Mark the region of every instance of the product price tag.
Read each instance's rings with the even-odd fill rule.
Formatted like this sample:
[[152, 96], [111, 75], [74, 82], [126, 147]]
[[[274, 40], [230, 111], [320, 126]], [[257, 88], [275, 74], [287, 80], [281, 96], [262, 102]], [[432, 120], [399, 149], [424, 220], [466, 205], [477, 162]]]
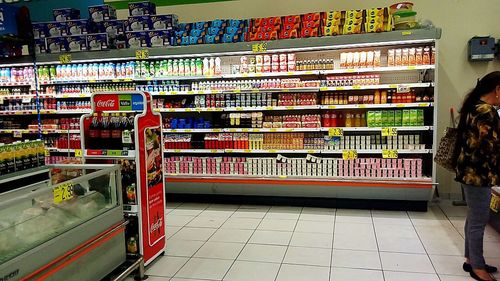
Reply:
[[31, 102], [31, 98], [27, 97], [26, 97], [22, 99], [22, 103], [30, 103]]
[[105, 155], [112, 156], [122, 156], [122, 151], [120, 150], [107, 150], [107, 154]]
[[268, 131], [273, 132], [277, 132], [277, 129], [276, 128], [272, 128]]
[[273, 107], [272, 106], [269, 106], [265, 107], [265, 110], [273, 110]]
[[340, 137], [344, 135], [343, 129], [341, 128], [329, 128], [329, 136], [332, 137]]
[[233, 90], [233, 93], [241, 93], [241, 90], [240, 89], [237, 89]]
[[320, 87], [320, 91], [328, 91], [329, 88], [327, 87]]
[[405, 104], [396, 104], [397, 109], [398, 108], [402, 108], [405, 107]]
[[381, 131], [382, 136], [389, 137], [397, 136], [397, 128], [391, 127], [383, 127]]
[[337, 107], [333, 105], [331, 105], [327, 107], [329, 108], [327, 109], [336, 109]]
[[382, 158], [387, 159], [397, 159], [398, 157], [398, 151], [396, 150], [382, 150]]
[[112, 79], [112, 82], [120, 82], [120, 79]]
[[235, 110], [238, 111], [243, 111], [243, 107], [236, 107]]
[[399, 84], [397, 87], [397, 93], [408, 93], [410, 90], [410, 86], [408, 85], [403, 84]]
[[363, 104], [361, 104], [357, 106], [359, 107], [357, 108], [367, 108], [367, 106]]
[[402, 31], [402, 36], [407, 36], [412, 35], [412, 32], [410, 31]]
[[176, 95], [179, 93], [176, 91], [171, 91], [170, 94], [172, 95]]
[[267, 151], [270, 153], [277, 153], [277, 150], [272, 149]]
[[267, 52], [267, 42], [262, 42], [258, 43], [252, 44], [252, 52], [257, 53], [263, 52]]
[[174, 152], [176, 153], [180, 153], [182, 151], [179, 149], [175, 149]]
[[71, 54], [62, 54], [59, 56], [59, 60], [61, 64], [68, 64], [72, 62], [72, 58]]
[[215, 153], [219, 152], [215, 149], [210, 150], [211, 153]]
[[422, 107], [428, 107], [431, 105], [428, 103], [421, 103], [417, 106]]
[[61, 202], [69, 200], [73, 198], [74, 197], [73, 190], [73, 184], [70, 182], [56, 186], [53, 190], [53, 195], [54, 203], [57, 204], [61, 203]]
[[293, 106], [286, 106], [287, 111], [288, 110], [292, 110], [296, 108]]
[[345, 160], [354, 160], [358, 158], [358, 154], [356, 150], [343, 150], [342, 154], [342, 158]]
[[252, 93], [258, 93], [261, 91], [258, 89], [252, 89]]
[[336, 87], [336, 90], [339, 91], [345, 90], [345, 87]]
[[141, 49], [143, 50], [136, 50], [135, 53], [136, 59], [140, 60], [143, 59], [148, 59], [149, 57], [149, 50], [145, 49]]
[[75, 149], [75, 157], [82, 157], [82, 150], [80, 149]]
[[22, 138], [22, 131], [13, 131], [13, 137], [18, 138]]
[[361, 86], [360, 85], [355, 85], [351, 87], [355, 90], [357, 90], [361, 89]]
[[44, 155], [45, 157], [49, 157], [50, 155], [50, 151], [47, 149], [44, 150]]
[[237, 130], [233, 128], [229, 129], [229, 132], [237, 132]]
[[252, 151], [250, 149], [246, 149], [245, 148], [244, 153], [249, 153]]
[[193, 91], [187, 91], [186, 94], [190, 95], [196, 93]]
[[498, 213], [500, 209], [500, 196], [499, 198], [496, 194], [492, 194], [490, 205], [490, 208], [493, 212]]

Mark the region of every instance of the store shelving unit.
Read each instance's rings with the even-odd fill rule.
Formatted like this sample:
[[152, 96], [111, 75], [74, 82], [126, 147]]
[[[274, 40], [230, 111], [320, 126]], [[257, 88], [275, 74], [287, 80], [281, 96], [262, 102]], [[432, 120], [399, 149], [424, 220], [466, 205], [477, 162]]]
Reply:
[[[425, 149], [397, 149], [402, 158], [415, 157], [423, 160], [426, 180], [412, 186], [413, 180], [408, 178], [397, 178], [388, 180], [372, 179], [365, 181], [361, 178], [325, 178], [310, 180], [306, 178], [290, 178], [232, 175], [229, 182], [226, 175], [209, 174], [170, 173], [167, 177], [167, 192], [177, 193], [299, 196], [304, 197], [328, 197], [402, 200], [423, 202], [431, 198], [436, 178], [436, 171], [432, 158], [436, 141], [437, 88], [437, 64], [402, 66], [387, 66], [387, 49], [419, 46], [434, 46], [437, 50], [437, 41], [441, 35], [441, 29], [432, 28], [419, 30], [314, 38], [271, 41], [267, 42], [267, 54], [294, 53], [301, 59], [335, 58], [337, 64], [334, 69], [326, 70], [289, 71], [269, 73], [231, 73], [231, 65], [238, 64], [240, 56], [252, 56], [252, 41], [230, 44], [204, 45], [149, 49], [149, 61], [187, 58], [220, 57], [222, 61], [222, 75], [204, 76], [134, 77], [103, 79], [62, 79], [47, 81], [41, 80], [37, 86], [39, 97], [54, 98], [59, 101], [78, 100], [90, 100], [91, 93], [44, 94], [46, 86], [77, 85], [120, 85], [124, 84], [145, 85], [174, 81], [186, 85], [197, 82], [300, 78], [304, 80], [324, 80], [328, 76], [343, 76], [369, 74], [378, 74], [382, 77], [379, 85], [327, 86], [292, 88], [233, 88], [226, 90], [217, 90], [149, 91], [154, 99], [189, 99], [199, 96], [226, 94], [232, 95], [270, 93], [274, 96], [287, 93], [315, 93], [320, 96], [327, 93], [341, 92], [351, 95], [378, 90], [392, 90], [407, 89], [432, 92], [433, 100], [406, 103], [364, 104], [324, 104], [284, 106], [251, 106], [170, 108], [155, 108], [166, 118], [173, 116], [188, 118], [202, 117], [214, 121], [218, 120], [222, 114], [261, 112], [265, 115], [304, 114], [322, 114], [328, 111], [346, 112], [351, 111], [423, 109], [425, 113], [425, 124], [418, 126], [401, 126], [396, 129], [403, 135], [419, 135]], [[165, 149], [166, 156], [219, 157], [225, 155], [233, 157], [275, 157], [279, 154], [286, 154], [292, 157], [304, 158], [306, 154], [312, 154], [316, 157], [341, 157], [342, 150], [320, 149], [213, 149], [194, 148], [190, 149]], [[331, 129], [327, 127], [301, 128], [229, 128], [219, 126], [215, 128], [164, 128], [165, 137], [174, 134], [189, 134], [198, 139], [206, 134], [221, 133], [320, 133], [327, 136]], [[381, 66], [372, 68], [338, 68], [339, 53], [359, 50], [382, 50]], [[134, 49], [126, 49], [101, 52], [85, 52], [72, 54], [72, 64], [103, 62], [119, 63], [136, 60]], [[343, 133], [348, 136], [366, 135], [379, 136], [383, 128], [379, 127], [343, 127]], [[44, 117], [56, 118], [86, 114], [88, 110], [76, 109], [72, 110], [51, 110], [39, 112]], [[37, 56], [37, 67], [59, 65], [59, 54]], [[356, 149], [361, 158], [368, 157], [381, 159], [382, 149]], [[22, 112], [15, 111], [1, 114], [37, 114], [37, 112]], [[336, 188], [325, 188], [326, 184]]]

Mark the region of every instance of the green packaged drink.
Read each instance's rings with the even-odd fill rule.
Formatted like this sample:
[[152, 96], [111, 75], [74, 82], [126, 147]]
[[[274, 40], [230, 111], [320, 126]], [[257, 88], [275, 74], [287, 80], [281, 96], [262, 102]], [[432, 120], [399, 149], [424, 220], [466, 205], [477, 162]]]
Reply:
[[403, 110], [402, 122], [402, 126], [410, 126], [410, 110]]
[[395, 125], [395, 112], [394, 110], [390, 110], [389, 112], [388, 110], [388, 125], [386, 126], [394, 127]]
[[374, 127], [374, 111], [368, 111], [367, 114], [367, 126], [370, 127]]
[[202, 76], [203, 74], [203, 62], [201, 58], [197, 58], [196, 61], [196, 76]]
[[45, 164], [45, 150], [44, 143], [42, 140], [38, 140], [37, 139], [35, 147], [36, 146], [38, 161], [38, 166], [44, 166]]
[[160, 67], [160, 63], [161, 62], [158, 61], [154, 62], [154, 77], [156, 77], [161, 76]]
[[400, 110], [395, 110], [394, 113], [395, 117], [394, 118], [394, 126], [402, 126], [402, 111]]
[[138, 61], [137, 60], [134, 64], [134, 75], [137, 77], [142, 77], [141, 63]]
[[50, 65], [49, 72], [50, 77], [56, 77], [57, 73], [56, 75], [56, 67], [52, 65], [51, 67]]
[[22, 158], [23, 165], [23, 169], [27, 169], [31, 168], [30, 148], [29, 140], [25, 140], [21, 145], [22, 149], [21, 160]]
[[166, 60], [162, 60], [160, 63], [160, 71], [159, 76], [162, 77], [166, 76], [167, 72], [167, 62]]
[[417, 112], [417, 125], [420, 126], [424, 126], [425, 122], [424, 124], [424, 110], [422, 109], [418, 109]]
[[376, 111], [375, 118], [375, 127], [381, 127], [382, 125], [382, 111]]
[[168, 60], [167, 63], [167, 74], [165, 75], [169, 76], [173, 76], [173, 62], [172, 60]]
[[6, 159], [5, 146], [4, 144], [0, 144], [0, 176], [7, 174], [7, 166]]
[[196, 72], [196, 63], [195, 59], [191, 59], [190, 62], [191, 75], [193, 76], [197, 75]]
[[383, 112], [382, 110], [382, 122], [381, 127], [387, 127], [388, 125], [388, 112], [384, 110]]
[[[43, 77], [46, 77], [44, 78], [48, 79], [50, 78], [50, 74], [49, 67], [45, 66], [43, 68], [43, 75], [42, 73]], [[53, 79], [56, 77], [54, 76], [51, 78]]]
[[416, 126], [418, 125], [417, 121], [418, 117], [418, 112], [417, 114], [418, 110], [416, 109], [411, 109], [410, 112], [410, 126]]

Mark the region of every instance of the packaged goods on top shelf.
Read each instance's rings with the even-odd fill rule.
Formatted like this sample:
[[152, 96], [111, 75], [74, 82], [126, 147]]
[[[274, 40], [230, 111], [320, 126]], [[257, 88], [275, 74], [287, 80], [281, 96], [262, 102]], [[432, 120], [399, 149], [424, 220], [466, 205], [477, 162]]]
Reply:
[[230, 20], [216, 20], [205, 22], [184, 23], [178, 24], [178, 29], [175, 33], [175, 45], [180, 45], [212, 44], [221, 43], [232, 43], [245, 41], [246, 37], [248, 24], [246, 20], [228, 19]]
[[43, 143], [41, 140], [31, 141], [27, 140], [23, 142], [20, 141], [9, 144], [0, 144], [0, 175], [6, 175], [15, 172], [37, 167], [42, 166], [46, 163], [44, 159], [45, 155]]
[[0, 68], [0, 86], [4, 83], [20, 83], [27, 84], [32, 83], [35, 81], [35, 77], [34, 68], [32, 67], [13, 67], [11, 68]]
[[435, 64], [435, 57], [436, 55], [434, 46], [426, 46], [424, 47], [396, 49], [388, 49], [388, 66], [405, 66], [424, 65], [428, 65]]
[[314, 163], [304, 158], [281, 158], [284, 160], [278, 160], [277, 158], [225, 157], [199, 157], [173, 156], [166, 158], [166, 174], [215, 176], [222, 175], [257, 176], [267, 177], [288, 176], [293, 177], [316, 178], [332, 178], [336, 177], [341, 178], [400, 179], [420, 179], [424, 177], [422, 169], [422, 159], [418, 158], [396, 159], [364, 158], [353, 160], [346, 160], [335, 158], [319, 158], [322, 160]]

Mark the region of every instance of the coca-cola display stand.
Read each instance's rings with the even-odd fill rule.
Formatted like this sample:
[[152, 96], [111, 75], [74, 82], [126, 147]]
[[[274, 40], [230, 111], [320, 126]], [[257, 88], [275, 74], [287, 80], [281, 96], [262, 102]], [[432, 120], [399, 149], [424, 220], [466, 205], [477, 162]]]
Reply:
[[[91, 98], [92, 112], [81, 117], [81, 130], [82, 156], [85, 163], [122, 163], [122, 174], [124, 213], [132, 221], [128, 226], [128, 236], [126, 232], [127, 251], [131, 254], [139, 254], [143, 256], [146, 265], [164, 252], [166, 246], [165, 205], [165, 186], [163, 172], [163, 148], [161, 115], [153, 111], [150, 94], [145, 92], [105, 92], [93, 94]], [[133, 171], [128, 175], [126, 170]]]

